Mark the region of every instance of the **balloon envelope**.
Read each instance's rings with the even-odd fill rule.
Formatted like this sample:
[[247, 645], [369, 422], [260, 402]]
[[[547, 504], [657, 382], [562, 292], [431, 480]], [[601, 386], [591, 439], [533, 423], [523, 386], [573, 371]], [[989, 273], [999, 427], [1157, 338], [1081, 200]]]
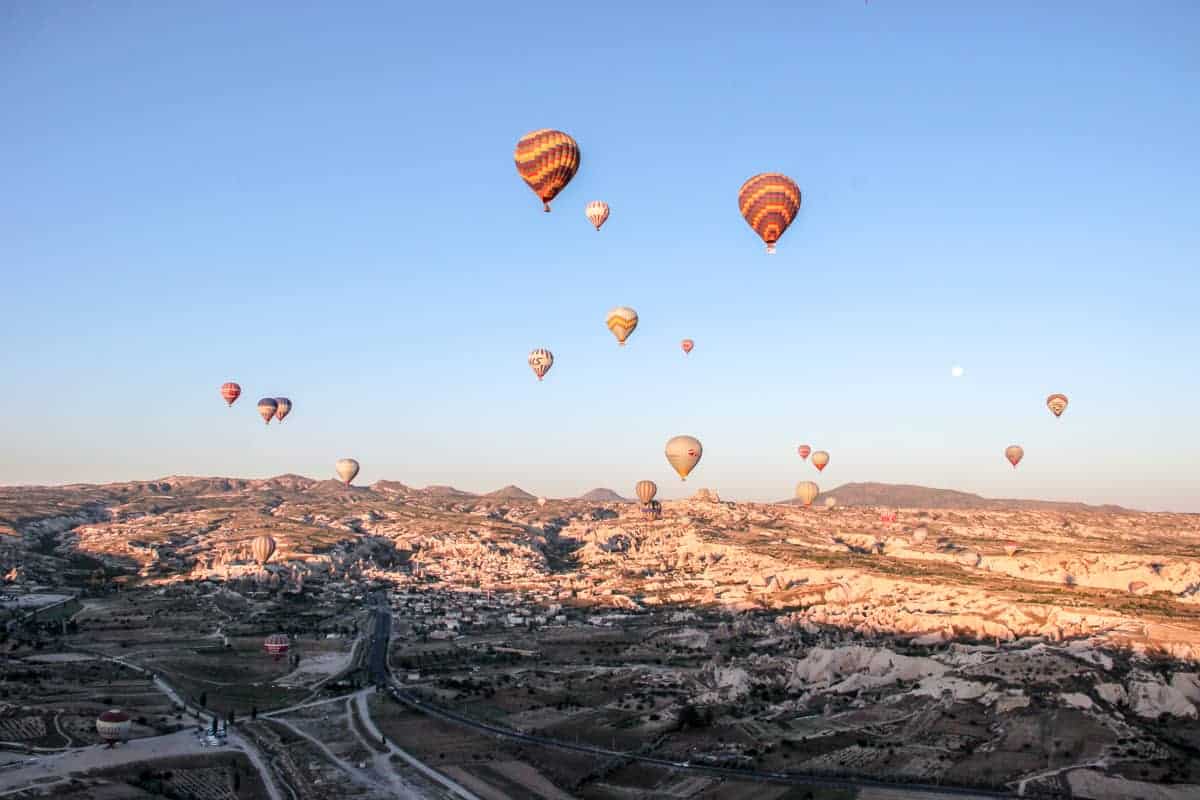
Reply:
[[111, 744], [128, 738], [131, 727], [131, 718], [127, 713], [118, 709], [110, 709], [103, 712], [98, 716], [96, 724], [97, 732], [101, 739]]
[[359, 471], [360, 467], [359, 463], [355, 459], [349, 458], [342, 458], [337, 461], [335, 466], [336, 472], [339, 477], [346, 485], [350, 484]]
[[803, 444], [798, 447], [798, 453], [800, 457], [804, 460], [808, 458], [811, 452], [811, 448], [808, 444]]
[[241, 393], [241, 386], [235, 382], [227, 382], [222, 385], [220, 392], [222, 397], [226, 402], [229, 407], [237, 400]]
[[275, 418], [281, 422], [289, 414], [293, 405], [289, 398], [276, 398], [277, 408]]
[[1015, 469], [1019, 462], [1023, 459], [1024, 451], [1022, 447], [1016, 445], [1012, 445], [1005, 449], [1005, 456]]
[[766, 244], [768, 253], [775, 253], [776, 243], [796, 216], [801, 204], [800, 188], [788, 177], [779, 173], [762, 173], [747, 180], [740, 189], [738, 198], [739, 208], [745, 220]]
[[286, 634], [278, 633], [267, 636], [264, 642], [264, 650], [271, 655], [277, 660], [290, 649], [290, 640]]
[[821, 472], [829, 462], [830, 457], [827, 451], [819, 451], [813, 452], [811, 456], [811, 463]]
[[579, 167], [581, 155], [578, 145], [572, 137], [560, 131], [549, 129], [539, 129], [526, 134], [518, 141], [514, 154], [518, 174], [542, 201], [546, 212], [550, 211], [549, 203], [573, 178]]
[[635, 490], [637, 496], [643, 505], [647, 505], [653, 500], [656, 495], [658, 486], [652, 481], [648, 480], [643, 480], [636, 483]]
[[681, 343], [681, 348], [685, 354], [689, 354], [694, 348], [694, 341], [691, 339], [684, 339]]
[[258, 401], [257, 408], [260, 415], [268, 425], [275, 415], [278, 409], [278, 402], [273, 398], [263, 398]]
[[529, 354], [528, 361], [530, 367], [540, 382], [553, 364], [554, 360], [553, 354], [548, 350], [543, 348], [539, 348], [534, 350]]
[[276, 549], [276, 542], [270, 535], [261, 535], [252, 541], [251, 548], [254, 559], [261, 565], [265, 565], [274, 553]]
[[686, 480], [687, 475], [692, 471], [702, 456], [702, 446], [699, 440], [693, 436], [675, 436], [667, 442], [665, 453], [667, 460], [680, 476], [682, 480]]
[[1056, 393], [1049, 396], [1046, 401], [1047, 406], [1056, 418], [1061, 416], [1068, 406], [1068, 399], [1065, 395]]
[[610, 310], [606, 317], [606, 324], [609, 329], [618, 340], [619, 345], [623, 346], [638, 324], [638, 316], [636, 311], [628, 307], [620, 306]]
[[585, 212], [588, 219], [595, 227], [598, 232], [609, 216], [610, 210], [608, 204], [602, 201], [590, 201], [586, 207]]
[[795, 496], [801, 500], [805, 506], [810, 506], [819, 494], [819, 488], [813, 481], [804, 481], [797, 484], [795, 491]]

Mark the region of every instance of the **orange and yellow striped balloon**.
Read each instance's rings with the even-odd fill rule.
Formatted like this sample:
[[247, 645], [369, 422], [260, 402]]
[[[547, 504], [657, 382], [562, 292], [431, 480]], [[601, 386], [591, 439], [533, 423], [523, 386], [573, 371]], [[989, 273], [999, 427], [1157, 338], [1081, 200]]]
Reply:
[[638, 316], [635, 310], [628, 307], [620, 306], [609, 311], [606, 317], [606, 325], [617, 339], [620, 346], [624, 347], [626, 341], [638, 324]]
[[514, 157], [519, 175], [543, 202], [545, 213], [550, 211], [549, 203], [573, 178], [580, 166], [580, 150], [575, 140], [565, 132], [549, 129], [541, 129], [526, 134], [517, 142]]
[[739, 209], [749, 226], [765, 241], [769, 255], [775, 253], [775, 245], [794, 219], [801, 204], [801, 192], [796, 183], [786, 176], [779, 173], [762, 173], [752, 177], [745, 182], [739, 192]]

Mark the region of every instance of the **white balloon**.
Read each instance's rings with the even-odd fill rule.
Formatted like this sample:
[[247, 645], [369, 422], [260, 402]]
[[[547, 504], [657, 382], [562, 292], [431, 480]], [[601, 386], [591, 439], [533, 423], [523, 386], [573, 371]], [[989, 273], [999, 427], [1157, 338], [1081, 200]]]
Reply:
[[964, 373], [964, 369], [960, 366], [954, 366], [951, 370], [951, 376], [957, 378], [962, 377]]

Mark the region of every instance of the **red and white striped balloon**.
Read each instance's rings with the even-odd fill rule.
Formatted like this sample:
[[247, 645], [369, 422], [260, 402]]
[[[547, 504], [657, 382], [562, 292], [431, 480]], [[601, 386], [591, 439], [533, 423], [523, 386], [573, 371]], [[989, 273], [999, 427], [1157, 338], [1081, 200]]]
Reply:
[[798, 447], [798, 453], [803, 460], [807, 460], [807, 459], [811, 453], [811, 448], [808, 444], [803, 444]]
[[598, 231], [608, 218], [610, 211], [608, 204], [602, 201], [592, 201], [587, 204], [585, 211], [587, 217]]
[[220, 392], [222, 397], [226, 402], [229, 407], [237, 400], [241, 393], [241, 388], [239, 384], [235, 382], [227, 382], [222, 385]]

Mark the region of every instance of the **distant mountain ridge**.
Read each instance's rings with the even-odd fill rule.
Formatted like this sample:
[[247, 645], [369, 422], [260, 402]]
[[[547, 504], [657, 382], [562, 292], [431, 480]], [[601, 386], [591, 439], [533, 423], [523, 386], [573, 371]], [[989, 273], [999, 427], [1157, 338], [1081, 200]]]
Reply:
[[[854, 482], [845, 484], [820, 494], [814, 504], [822, 503], [826, 497], [835, 497], [839, 506], [887, 506], [904, 508], [969, 509], [988, 510], [1063, 510], [1126, 512], [1130, 511], [1120, 506], [1108, 504], [1096, 506], [1078, 502], [1025, 499], [986, 498], [972, 493], [914, 485], [867, 482]], [[799, 504], [799, 499], [791, 498], [782, 502], [789, 504]]]
[[632, 501], [621, 496], [611, 489], [605, 488], [596, 488], [580, 496], [578, 499], [586, 501], [597, 502], [614, 502], [627, 503]]
[[483, 497], [489, 498], [515, 500], [535, 500], [535, 496], [514, 485], [508, 485], [500, 489], [483, 495]]

